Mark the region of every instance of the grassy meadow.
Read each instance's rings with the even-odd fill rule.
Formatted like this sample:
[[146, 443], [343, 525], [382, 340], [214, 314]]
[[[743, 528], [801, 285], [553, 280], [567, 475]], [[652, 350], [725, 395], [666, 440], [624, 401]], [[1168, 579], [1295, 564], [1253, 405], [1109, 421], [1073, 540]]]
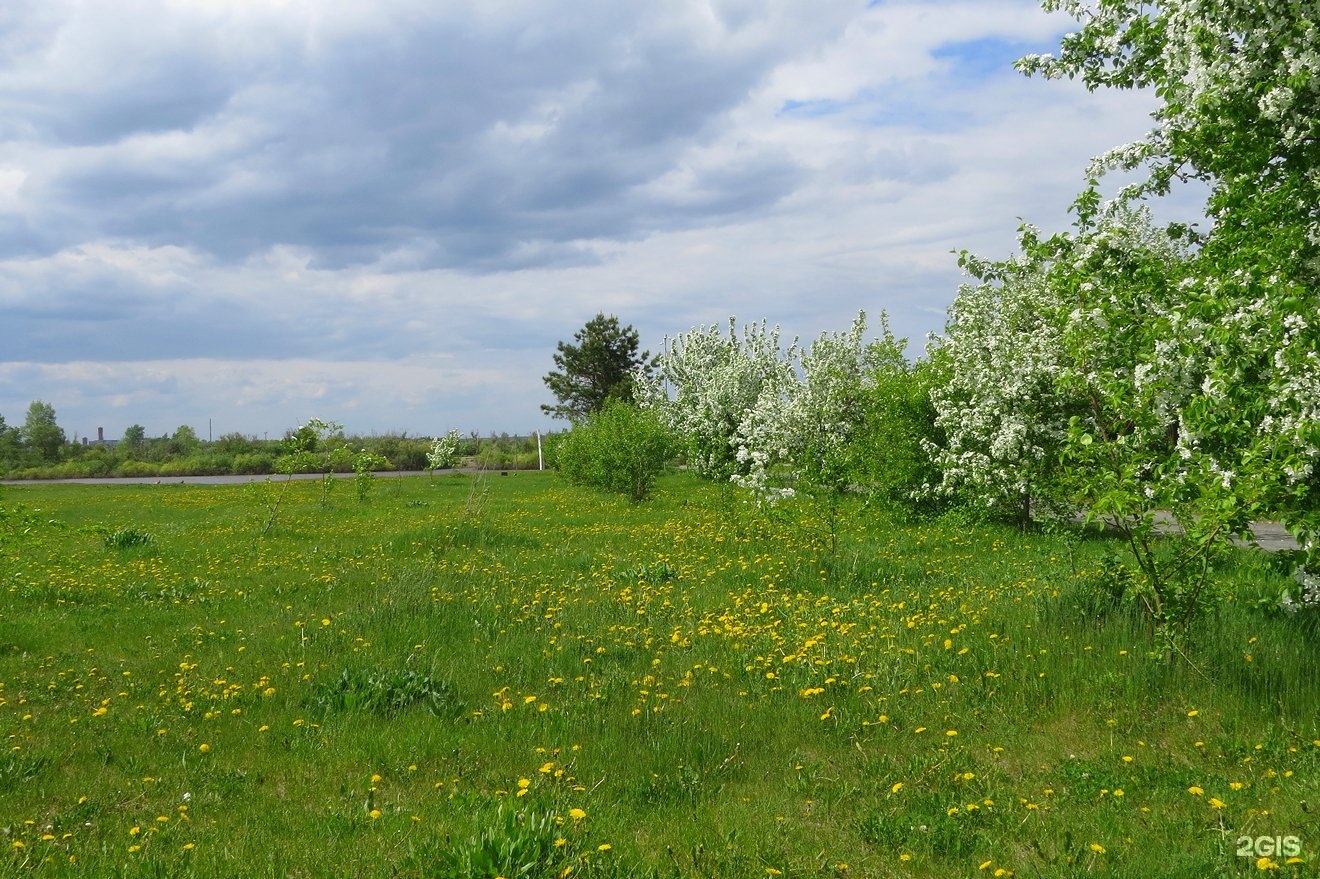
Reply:
[[0, 564], [0, 835], [0, 876], [487, 877], [967, 877], [1320, 875], [1320, 637], [1313, 622], [1260, 609], [1287, 581], [1267, 556], [1244, 551], [1215, 573], [1223, 606], [1199, 625], [1186, 658], [1157, 658], [1142, 619], [1097, 586], [1104, 555], [1122, 549], [1104, 537], [1016, 532], [950, 518], [908, 525], [855, 501], [833, 551], [816, 515], [793, 507], [763, 517], [725, 490], [682, 474], [662, 478], [655, 500], [639, 505], [569, 486], [548, 473], [379, 480], [361, 505], [349, 484], [292, 483], [267, 532], [273, 486], [39, 485], [4, 488], [0, 504], [33, 513], [26, 523], [11, 515]]

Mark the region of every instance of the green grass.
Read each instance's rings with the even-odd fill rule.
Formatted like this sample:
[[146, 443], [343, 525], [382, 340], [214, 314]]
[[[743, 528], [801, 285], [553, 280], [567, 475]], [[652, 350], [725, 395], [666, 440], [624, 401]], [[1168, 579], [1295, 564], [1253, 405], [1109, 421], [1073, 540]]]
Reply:
[[1253, 876], [1271, 864], [1236, 855], [1240, 836], [1297, 836], [1302, 863], [1271, 858], [1285, 875], [1320, 876], [1320, 693], [1315, 622], [1264, 613], [1256, 604], [1286, 583], [1268, 559], [1243, 551], [1215, 574], [1225, 601], [1197, 627], [1187, 658], [1164, 662], [1140, 617], [1093, 585], [1109, 541], [1019, 533], [949, 520], [906, 525], [860, 506], [852, 511], [834, 557], [803, 510], [760, 517], [719, 489], [682, 476], [665, 477], [653, 502], [635, 506], [536, 474], [383, 480], [365, 505], [341, 490], [322, 507], [317, 483], [293, 483], [269, 533], [259, 488], [202, 486], [28, 486], [8, 489], [2, 502], [36, 514], [4, 535], [0, 603], [0, 804], [0, 875], [181, 876], [575, 876]]

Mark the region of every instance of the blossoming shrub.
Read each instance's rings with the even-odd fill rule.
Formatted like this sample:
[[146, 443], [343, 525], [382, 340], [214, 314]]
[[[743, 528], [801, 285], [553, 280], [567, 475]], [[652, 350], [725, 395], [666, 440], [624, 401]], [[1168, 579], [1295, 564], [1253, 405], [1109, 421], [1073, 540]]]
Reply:
[[426, 456], [427, 462], [427, 469], [433, 473], [435, 470], [453, 468], [457, 462], [460, 437], [457, 430], [451, 429], [442, 436], [434, 439]]
[[[927, 441], [926, 447], [942, 478], [927, 489], [930, 494], [957, 499], [1023, 525], [1031, 520], [1033, 504], [1059, 499], [1056, 481], [1069, 414], [1078, 410], [1078, 402], [1060, 393], [1056, 379], [1063, 366], [1062, 329], [1056, 319], [1063, 305], [1058, 292], [1050, 285], [1046, 266], [1027, 255], [993, 263], [964, 253], [961, 263], [978, 282], [963, 285], [950, 309], [944, 335], [933, 338], [929, 350], [935, 378], [931, 392], [936, 426], [943, 436], [942, 442]], [[1026, 226], [1020, 233], [1025, 252], [1037, 233]]]
[[746, 475], [756, 467], [767, 468], [780, 450], [762, 445], [754, 450], [747, 447], [748, 438], [766, 434], [770, 425], [781, 422], [775, 412], [788, 388], [798, 381], [791, 368], [798, 345], [795, 339], [786, 353], [781, 350], [779, 327], [769, 328], [766, 323], [747, 325], [738, 336], [735, 317], [730, 319], [727, 334], [717, 325], [692, 330], [668, 341], [655, 373], [636, 376], [638, 401], [645, 407], [656, 410], [682, 444], [688, 465], [700, 475], [717, 480]]
[[855, 489], [880, 492], [891, 499], [909, 500], [915, 488], [932, 476], [920, 442], [933, 434], [933, 415], [916, 372], [904, 355], [906, 340], [894, 337], [882, 313], [879, 338], [867, 342], [867, 321], [863, 311], [846, 332], [821, 334], [810, 346], [780, 344], [779, 328], [768, 329], [766, 322], [745, 326], [740, 337], [732, 320], [726, 334], [714, 325], [676, 337], [661, 357], [656, 378], [644, 387], [643, 404], [658, 411], [684, 443], [691, 466], [702, 475], [746, 487], [763, 500], [778, 500], [803, 491], [820, 499]]

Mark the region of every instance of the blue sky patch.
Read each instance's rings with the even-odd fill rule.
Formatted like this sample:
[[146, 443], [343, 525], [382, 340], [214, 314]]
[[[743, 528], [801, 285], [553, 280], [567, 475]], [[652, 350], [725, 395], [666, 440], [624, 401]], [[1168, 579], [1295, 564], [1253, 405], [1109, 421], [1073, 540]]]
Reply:
[[793, 116], [809, 118], [820, 117], [835, 114], [846, 108], [847, 104], [841, 101], [826, 99], [814, 99], [805, 101], [793, 100], [786, 100], [780, 108], [777, 115], [782, 116]]
[[947, 43], [935, 49], [931, 57], [950, 62], [953, 68], [951, 72], [958, 77], [984, 77], [996, 74], [1016, 74], [1012, 66], [1017, 59], [1034, 51], [1043, 51], [1040, 47], [1025, 42], [994, 37], [988, 37], [970, 41]]

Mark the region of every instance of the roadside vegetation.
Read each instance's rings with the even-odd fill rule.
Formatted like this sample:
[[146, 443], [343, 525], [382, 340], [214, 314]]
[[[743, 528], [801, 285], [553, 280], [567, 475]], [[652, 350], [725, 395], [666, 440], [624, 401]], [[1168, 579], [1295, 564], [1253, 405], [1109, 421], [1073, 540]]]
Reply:
[[[169, 477], [230, 474], [257, 475], [280, 473], [281, 459], [306, 449], [299, 434], [307, 425], [294, 426], [276, 440], [229, 432], [212, 441], [203, 439], [187, 424], [158, 437], [148, 437], [142, 425], [130, 425], [121, 437], [98, 441], [67, 437], [55, 420], [54, 406], [35, 400], [24, 424], [9, 426], [0, 416], [0, 478], [12, 480], [116, 477]], [[335, 430], [317, 437], [313, 451], [322, 454], [333, 472], [353, 473], [353, 456], [366, 450], [384, 460], [381, 470], [427, 471], [435, 439], [404, 434], [364, 435], [346, 434], [338, 424]], [[494, 469], [537, 469], [538, 463], [536, 436], [457, 434], [452, 466]]]

